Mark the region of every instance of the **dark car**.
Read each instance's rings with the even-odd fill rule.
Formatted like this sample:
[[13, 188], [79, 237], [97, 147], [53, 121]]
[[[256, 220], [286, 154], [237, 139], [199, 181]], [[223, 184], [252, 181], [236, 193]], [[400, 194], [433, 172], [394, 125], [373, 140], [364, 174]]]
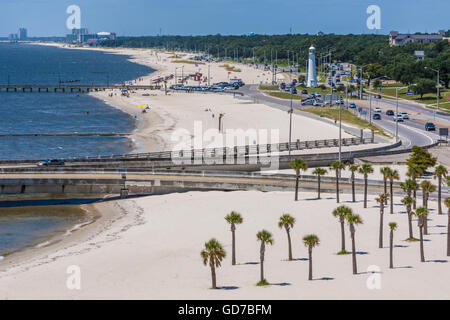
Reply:
[[292, 94], [297, 94], [297, 90], [294, 86], [294, 88], [292, 88]]
[[435, 131], [436, 129], [435, 125], [433, 125], [435, 124], [431, 122], [427, 122], [425, 125], [425, 130], [428, 131]]
[[373, 116], [373, 120], [381, 120], [381, 115], [379, 113], [375, 113]]
[[57, 159], [50, 159], [52, 160], [47, 159], [46, 160], [38, 162], [37, 165], [40, 166], [53, 166], [64, 165], [64, 161]]
[[308, 94], [308, 91], [305, 89], [304, 88], [301, 92], [301, 94]]
[[386, 115], [390, 116], [394, 116], [395, 114], [393, 110], [387, 110], [386, 113]]

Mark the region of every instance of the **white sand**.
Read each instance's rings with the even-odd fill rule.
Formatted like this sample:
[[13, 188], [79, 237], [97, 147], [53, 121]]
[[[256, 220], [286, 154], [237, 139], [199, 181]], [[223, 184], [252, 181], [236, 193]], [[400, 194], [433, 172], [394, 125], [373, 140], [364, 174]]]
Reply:
[[[330, 213], [337, 206], [332, 194], [322, 201], [304, 199], [316, 197], [314, 193], [301, 193], [299, 202], [293, 202], [293, 192], [260, 193], [262, 192], [195, 192], [150, 197], [96, 205], [104, 213], [114, 217], [112, 222], [103, 222], [105, 227], [83, 241], [82, 230], [77, 236], [77, 244], [67, 243], [55, 252], [15, 266], [0, 275], [0, 298], [16, 299], [20, 298], [95, 299], [99, 298], [138, 299], [306, 299], [314, 298], [337, 299], [355, 298], [360, 299], [449, 299], [448, 259], [445, 255], [447, 215], [437, 216], [434, 210], [429, 221], [430, 235], [426, 236], [425, 249], [426, 263], [420, 263], [419, 244], [402, 241], [407, 237], [407, 218], [401, 205], [395, 205], [396, 215], [385, 214], [385, 249], [378, 249], [378, 210], [371, 196], [368, 210], [363, 208], [362, 202], [349, 205], [363, 217], [364, 225], [356, 227], [357, 251], [368, 253], [358, 255], [359, 275], [352, 275], [351, 255], [339, 256], [335, 254], [340, 248], [340, 231], [338, 222]], [[210, 290], [210, 270], [202, 264], [200, 253], [204, 242], [215, 236], [223, 245], [228, 254], [217, 274], [219, 287], [238, 287], [233, 290]], [[259, 279], [259, 259], [259, 246], [255, 234], [264, 227], [273, 233], [275, 244], [267, 248], [265, 268], [268, 281], [274, 285], [262, 288], [254, 285]], [[244, 224], [237, 226], [237, 266], [231, 267], [231, 233], [223, 217], [233, 209], [243, 214]], [[287, 238], [285, 232], [276, 226], [280, 215], [288, 212], [298, 220], [292, 232], [294, 258], [301, 260], [287, 262]], [[307, 251], [300, 239], [308, 233], [316, 233], [321, 239], [321, 245], [313, 250], [314, 281], [307, 281], [308, 264]], [[388, 269], [388, 226], [389, 221], [395, 221], [400, 225], [395, 234], [395, 269]], [[67, 267], [75, 264], [81, 268], [81, 290], [67, 290]], [[365, 283], [372, 274], [366, 273], [369, 267], [374, 265], [380, 267], [381, 290], [369, 290]], [[350, 248], [350, 237], [346, 226], [347, 248]], [[414, 222], [414, 233], [418, 234], [417, 222]], [[350, 195], [344, 195], [342, 200], [350, 200]]]

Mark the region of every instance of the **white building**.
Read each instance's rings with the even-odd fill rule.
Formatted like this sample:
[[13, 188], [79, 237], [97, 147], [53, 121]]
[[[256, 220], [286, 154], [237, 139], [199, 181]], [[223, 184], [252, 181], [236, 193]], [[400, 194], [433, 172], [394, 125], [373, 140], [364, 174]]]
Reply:
[[309, 47], [309, 53], [308, 70], [307, 83], [307, 87], [316, 87], [318, 86], [317, 82], [316, 69], [316, 62], [315, 60], [316, 50], [314, 46]]

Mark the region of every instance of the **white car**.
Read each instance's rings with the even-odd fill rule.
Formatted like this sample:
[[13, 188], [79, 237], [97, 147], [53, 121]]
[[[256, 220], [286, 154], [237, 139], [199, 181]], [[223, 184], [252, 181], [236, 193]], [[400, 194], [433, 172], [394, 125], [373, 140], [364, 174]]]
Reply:
[[400, 112], [400, 114], [403, 118], [404, 119], [409, 119], [409, 116], [407, 112]]
[[374, 107], [374, 112], [377, 113], [381, 113], [382, 112], [381, 108], [377, 107], [375, 109]]
[[396, 115], [394, 115], [393, 118], [394, 122], [403, 122], [404, 120], [402, 115], [400, 114]]

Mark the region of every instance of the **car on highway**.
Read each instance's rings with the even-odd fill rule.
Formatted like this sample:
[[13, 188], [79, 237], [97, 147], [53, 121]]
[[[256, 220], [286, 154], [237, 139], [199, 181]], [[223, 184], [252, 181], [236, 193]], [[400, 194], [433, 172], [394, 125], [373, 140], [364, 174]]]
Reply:
[[325, 104], [325, 102], [323, 100], [317, 99], [315, 101], [314, 99], [313, 105], [316, 106], [324, 106]]
[[375, 97], [375, 99], [381, 99], [381, 95], [380, 94], [376, 94]]
[[394, 116], [395, 114], [393, 110], [387, 110], [386, 113], [386, 115], [390, 116]]
[[63, 160], [57, 159], [45, 159], [47, 160], [39, 161], [37, 164], [37, 166], [56, 166], [63, 165], [65, 164]]
[[403, 115], [397, 114], [399, 115], [394, 115], [393, 119], [395, 123], [396, 122], [404, 122], [404, 120], [402, 116]]
[[409, 119], [409, 116], [407, 112], [400, 112], [400, 114], [403, 118], [405, 120]]
[[373, 120], [381, 120], [381, 115], [379, 113], [375, 113], [373, 116]]
[[436, 129], [435, 125], [433, 125], [435, 124], [431, 122], [427, 122], [425, 125], [425, 131], [435, 131]]
[[310, 99], [304, 99], [301, 101], [301, 105], [313, 105], [315, 101], [315, 99], [314, 99], [308, 98]]
[[374, 110], [375, 113], [381, 113], [382, 112], [381, 108], [377, 107], [375, 107]]
[[352, 108], [353, 109], [357, 107], [355, 103], [350, 103], [349, 108]]

